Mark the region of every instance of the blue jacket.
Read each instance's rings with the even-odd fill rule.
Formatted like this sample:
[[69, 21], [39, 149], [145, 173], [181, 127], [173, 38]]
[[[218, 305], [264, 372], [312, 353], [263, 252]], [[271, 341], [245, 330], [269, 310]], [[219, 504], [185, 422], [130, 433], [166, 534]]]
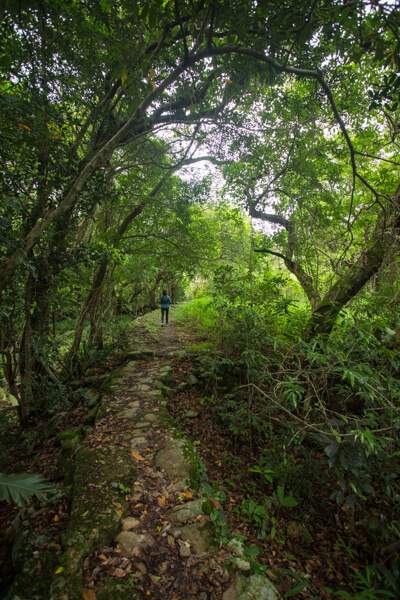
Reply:
[[165, 303], [162, 302], [163, 294], [160, 299], [161, 304], [161, 308], [169, 308], [169, 305], [172, 304], [172, 301], [168, 294], [167, 298], [167, 302]]

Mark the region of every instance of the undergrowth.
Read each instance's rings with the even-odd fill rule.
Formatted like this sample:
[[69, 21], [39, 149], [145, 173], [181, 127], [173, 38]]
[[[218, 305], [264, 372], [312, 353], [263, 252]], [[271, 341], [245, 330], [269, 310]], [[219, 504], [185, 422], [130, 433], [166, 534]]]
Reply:
[[[344, 312], [330, 338], [317, 338], [307, 345], [299, 335], [304, 330], [305, 312], [301, 307], [297, 309], [276, 294], [270, 303], [256, 306], [254, 300], [247, 300], [229, 289], [227, 294], [219, 292], [192, 301], [182, 308], [180, 320], [201, 334], [201, 339], [214, 345], [202, 348], [195, 373], [204, 383], [203, 403], [208, 403], [224, 430], [240, 443], [251, 444], [258, 458], [253, 470], [261, 485], [261, 492], [279, 501], [278, 488], [285, 491], [281, 498], [295, 498], [303, 512], [319, 503], [322, 488], [331, 511], [335, 507], [349, 512], [352, 523], [361, 523], [371, 548], [352, 546], [351, 535], [344, 545], [348, 548], [349, 582], [347, 591], [332, 591], [334, 596], [345, 598], [394, 598], [400, 595], [398, 546], [400, 538], [400, 478], [399, 457], [400, 408], [397, 401], [400, 396], [400, 351], [398, 343], [396, 312], [386, 311], [379, 323], [373, 314], [357, 319], [354, 312]], [[255, 524], [259, 524], [261, 535], [269, 537], [274, 526], [267, 513], [259, 507], [260, 496], [253, 490], [254, 500], [250, 498], [244, 509]], [[364, 565], [364, 572], [351, 570], [352, 557], [357, 557], [357, 565]]]

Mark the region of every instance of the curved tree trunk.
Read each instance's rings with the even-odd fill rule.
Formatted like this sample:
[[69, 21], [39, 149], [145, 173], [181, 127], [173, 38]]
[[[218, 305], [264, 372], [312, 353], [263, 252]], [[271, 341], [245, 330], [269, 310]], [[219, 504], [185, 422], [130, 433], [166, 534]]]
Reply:
[[158, 287], [160, 283], [163, 279], [166, 265], [166, 261], [157, 273], [152, 287], [149, 286], [148, 293], [149, 291], [149, 306], [152, 310], [156, 310], [159, 306], [159, 301], [157, 296], [158, 294]]
[[379, 270], [386, 256], [398, 243], [397, 239], [400, 234], [400, 184], [388, 205], [386, 212], [377, 222], [374, 230], [360, 256], [335, 283], [322, 299], [318, 295], [312, 278], [307, 274], [299, 263], [292, 260], [292, 253], [294, 249], [295, 232], [291, 222], [283, 218], [253, 210], [252, 215], [263, 220], [280, 224], [288, 230], [288, 236], [289, 256], [267, 249], [255, 250], [257, 252], [263, 252], [280, 257], [284, 260], [285, 265], [297, 278], [311, 304], [312, 314], [305, 331], [304, 339], [308, 342], [318, 335], [329, 335], [341, 311], [347, 304]]
[[393, 245], [398, 244], [397, 238], [400, 233], [400, 184], [394, 195], [386, 217], [379, 220], [368, 242], [367, 246], [356, 261], [351, 265], [347, 271], [334, 285], [324, 297], [316, 305], [307, 327], [305, 335], [306, 341], [311, 341], [316, 335], [329, 335], [335, 323], [340, 312], [347, 304], [379, 270], [384, 261], [386, 254], [393, 249]]

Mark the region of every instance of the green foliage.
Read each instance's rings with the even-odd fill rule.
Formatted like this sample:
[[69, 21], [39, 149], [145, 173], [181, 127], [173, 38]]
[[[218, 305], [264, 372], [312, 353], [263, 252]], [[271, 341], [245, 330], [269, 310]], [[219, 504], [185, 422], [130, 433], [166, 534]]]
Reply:
[[257, 531], [257, 535], [258, 539], [267, 539], [267, 536], [269, 528], [270, 516], [268, 511], [266, 507], [262, 505], [258, 505], [253, 498], [248, 499], [244, 499], [241, 504], [241, 513], [253, 524]]
[[216, 328], [218, 325], [218, 312], [214, 306], [212, 298], [204, 295], [203, 297], [193, 300], [180, 307], [179, 313], [177, 318], [179, 323], [183, 325], [183, 326], [188, 325], [196, 331], [201, 339], [202, 337], [206, 339], [216, 333]]
[[[326, 591], [333, 593], [334, 597], [343, 598], [347, 600], [383, 600], [393, 598], [397, 598], [398, 590], [398, 581], [393, 583], [397, 589], [394, 591], [389, 590], [379, 586], [383, 583], [381, 574], [373, 566], [366, 566], [364, 573], [357, 570], [354, 571], [354, 582], [355, 592], [340, 591], [335, 591], [326, 587]], [[389, 580], [393, 578], [389, 572]]]
[[311, 577], [309, 574], [303, 575], [299, 573], [295, 573], [287, 569], [280, 569], [282, 573], [283, 573], [297, 580], [297, 583], [289, 590], [285, 593], [283, 597], [287, 598], [295, 596], [301, 592], [309, 587], [309, 580]]
[[69, 374], [73, 374], [78, 377], [86, 372], [89, 369], [97, 365], [97, 366], [105, 362], [108, 357], [114, 353], [120, 346], [122, 340], [118, 340], [115, 342], [110, 344], [102, 349], [90, 348], [86, 342], [82, 343], [78, 353], [74, 357], [74, 371], [69, 370]]
[[7, 475], [0, 473], [0, 500], [4, 500], [9, 503], [12, 501], [16, 502], [20, 506], [22, 506], [34, 495], [40, 499], [44, 499], [46, 492], [53, 491], [53, 487], [47, 483], [45, 479], [39, 475], [26, 474], [20, 475]]
[[284, 496], [284, 488], [278, 484], [276, 492], [276, 498], [279, 505], [279, 506], [284, 507], [294, 507], [298, 505], [298, 503], [293, 497], [289, 496]]
[[221, 544], [226, 545], [229, 541], [229, 537], [230, 531], [228, 522], [226, 516], [225, 516], [222, 508], [218, 509], [214, 508], [210, 514], [210, 520], [214, 525], [216, 527], [217, 535]]
[[122, 493], [123, 495], [128, 494], [132, 492], [132, 489], [128, 487], [126, 487], [123, 483], [119, 483], [118, 485], [119, 489]]
[[247, 470], [250, 472], [259, 473], [266, 482], [272, 483], [273, 480], [271, 475], [275, 472], [270, 469], [263, 469], [258, 465], [256, 465], [250, 469]]

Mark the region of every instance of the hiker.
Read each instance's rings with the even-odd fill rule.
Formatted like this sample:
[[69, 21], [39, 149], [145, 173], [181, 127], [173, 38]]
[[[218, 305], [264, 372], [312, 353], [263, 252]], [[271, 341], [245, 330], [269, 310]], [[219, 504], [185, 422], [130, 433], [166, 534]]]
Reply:
[[168, 326], [169, 305], [173, 303], [170, 297], [167, 293], [167, 290], [164, 289], [160, 299], [161, 301], [161, 326], [165, 325], [163, 324], [164, 319], [164, 313], [165, 311], [166, 326]]

